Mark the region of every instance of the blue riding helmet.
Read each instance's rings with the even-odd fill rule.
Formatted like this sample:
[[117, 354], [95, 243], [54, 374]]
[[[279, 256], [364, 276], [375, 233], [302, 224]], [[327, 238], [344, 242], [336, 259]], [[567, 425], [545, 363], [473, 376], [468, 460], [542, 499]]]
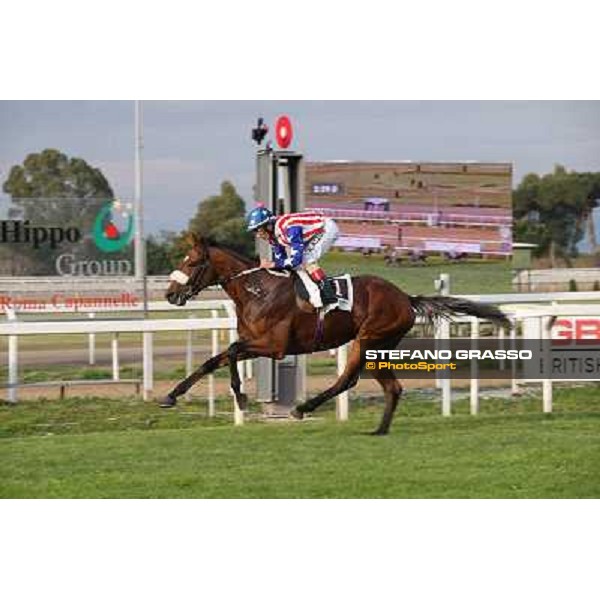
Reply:
[[268, 223], [274, 216], [272, 212], [268, 209], [264, 207], [257, 207], [250, 211], [246, 219], [248, 231], [254, 231]]

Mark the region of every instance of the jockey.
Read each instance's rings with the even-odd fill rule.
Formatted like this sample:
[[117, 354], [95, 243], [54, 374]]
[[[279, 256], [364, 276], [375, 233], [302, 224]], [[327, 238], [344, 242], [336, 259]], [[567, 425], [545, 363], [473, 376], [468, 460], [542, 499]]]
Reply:
[[[273, 249], [273, 261], [262, 259], [260, 267], [296, 270], [305, 270], [311, 279], [319, 288], [323, 305], [335, 303], [337, 299], [331, 283], [317, 262], [331, 247], [339, 235], [338, 227], [333, 220], [314, 212], [293, 213], [275, 217], [272, 212], [262, 205], [250, 211], [247, 217], [247, 230], [255, 233], [258, 238], [268, 241]], [[318, 304], [318, 295], [317, 293], [313, 304]]]

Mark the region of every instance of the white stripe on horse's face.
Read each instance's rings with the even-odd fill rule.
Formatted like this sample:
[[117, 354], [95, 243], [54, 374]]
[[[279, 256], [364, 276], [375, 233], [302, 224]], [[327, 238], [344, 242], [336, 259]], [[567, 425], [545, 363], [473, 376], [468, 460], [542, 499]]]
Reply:
[[181, 271], [179, 270], [175, 270], [169, 275], [169, 279], [176, 282], [181, 285], [185, 285], [189, 282], [190, 277]]

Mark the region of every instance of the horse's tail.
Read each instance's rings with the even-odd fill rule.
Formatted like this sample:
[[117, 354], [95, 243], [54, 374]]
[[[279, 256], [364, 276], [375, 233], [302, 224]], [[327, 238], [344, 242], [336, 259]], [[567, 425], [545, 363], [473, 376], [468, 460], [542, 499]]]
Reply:
[[450, 296], [409, 296], [411, 304], [417, 316], [423, 317], [427, 322], [432, 323], [439, 318], [449, 319], [456, 314], [463, 314], [477, 317], [488, 320], [495, 324], [511, 330], [512, 325], [509, 318], [496, 305], [475, 302]]

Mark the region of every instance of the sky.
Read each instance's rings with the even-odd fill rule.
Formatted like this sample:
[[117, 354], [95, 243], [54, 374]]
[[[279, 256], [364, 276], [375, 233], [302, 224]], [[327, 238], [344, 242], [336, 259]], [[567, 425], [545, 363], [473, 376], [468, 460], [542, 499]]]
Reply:
[[[421, 161], [452, 160], [508, 161], [514, 163], [514, 186], [528, 172], [548, 173], [556, 163], [576, 171], [600, 171], [600, 101], [190, 101], [143, 101], [143, 192], [145, 231], [183, 230], [202, 199], [219, 192], [221, 182], [230, 179], [250, 207], [253, 203], [252, 188], [254, 180], [256, 147], [249, 134], [259, 115], [272, 127], [278, 115], [288, 114], [295, 128], [292, 149], [302, 152], [306, 160]], [[12, 165], [22, 163], [27, 154], [54, 147], [70, 156], [80, 157], [104, 172], [118, 198], [132, 199], [134, 191], [134, 101], [44, 101], [0, 101], [0, 182], [4, 182]]]

